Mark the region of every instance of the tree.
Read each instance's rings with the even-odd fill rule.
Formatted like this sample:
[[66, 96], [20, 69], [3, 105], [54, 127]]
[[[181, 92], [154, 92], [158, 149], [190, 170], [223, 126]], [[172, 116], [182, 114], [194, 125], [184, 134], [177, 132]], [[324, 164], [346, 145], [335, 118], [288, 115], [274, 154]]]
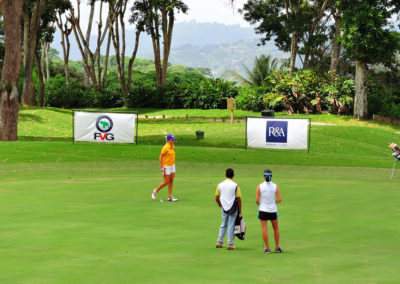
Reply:
[[[130, 20], [131, 23], [136, 24], [138, 28], [140, 25], [144, 25], [144, 31], [150, 35], [152, 40], [155, 66], [157, 77], [157, 86], [166, 85], [166, 77], [168, 65], [168, 61], [172, 40], [173, 29], [175, 20], [175, 13], [180, 12], [187, 13], [188, 7], [182, 0], [136, 0], [131, 10], [132, 14]], [[163, 57], [161, 60], [161, 49], [163, 52]], [[160, 40], [161, 36], [163, 41], [161, 46]]]
[[295, 69], [296, 59], [299, 54], [304, 55], [304, 59], [299, 57], [303, 64], [303, 68], [308, 68], [320, 60], [324, 55], [323, 43], [328, 40], [327, 28], [330, 17], [328, 11], [329, 4], [334, 0], [271, 0], [267, 1], [263, 0], [248, 0], [247, 2], [239, 12], [243, 14], [245, 20], [253, 25], [257, 24], [256, 33], [264, 35], [261, 41], [262, 45], [273, 38], [279, 49], [286, 52], [290, 52], [290, 62], [289, 67], [291, 74]]
[[23, 10], [22, 14], [23, 28], [23, 55], [24, 75], [23, 79], [22, 102], [22, 106], [35, 106], [36, 104], [35, 90], [32, 73], [33, 69], [33, 61], [35, 57], [36, 50], [39, 37], [40, 19], [46, 3], [46, 0], [24, 0]]
[[131, 86], [133, 66], [137, 54], [139, 43], [140, 34], [143, 30], [143, 23], [138, 21], [136, 29], [134, 49], [128, 65], [128, 80], [126, 81], [125, 59], [126, 45], [126, 39], [125, 24], [124, 19], [127, 7], [128, 0], [114, 0], [109, 2], [110, 8], [110, 12], [109, 23], [111, 36], [116, 56], [115, 55], [116, 60], [118, 76], [126, 103], [127, 94]]
[[66, 84], [67, 89], [70, 89], [70, 79], [69, 64], [70, 46], [70, 42], [69, 37], [72, 31], [72, 28], [69, 21], [63, 19], [63, 13], [59, 12], [57, 14], [56, 24], [61, 34], [61, 43], [63, 51], [64, 69]]
[[365, 0], [361, 1], [345, 0], [341, 0], [337, 2], [343, 12], [342, 21], [342, 31], [341, 42], [346, 49], [347, 54], [355, 61], [356, 68], [355, 85], [354, 116], [363, 119], [368, 119], [367, 90], [367, 80], [368, 64], [380, 63], [389, 64], [394, 58], [395, 54], [399, 49], [399, 38], [395, 33], [389, 30], [389, 21], [394, 13], [398, 11], [398, 7], [393, 6], [392, 4], [400, 5], [398, 1], [376, 0]]
[[4, 29], [4, 24], [3, 17], [0, 13], [0, 78], [1, 76], [1, 70], [3, 66], [4, 57], [5, 51], [5, 46]]
[[333, 34], [331, 36], [331, 56], [330, 71], [337, 71], [339, 60], [340, 55], [341, 47], [340, 41], [338, 39], [340, 38], [341, 32], [342, 12], [336, 4], [335, 2], [332, 8], [332, 15], [335, 21]]
[[23, 0], [0, 0], [0, 11], [3, 16], [4, 21], [5, 43], [5, 56], [2, 73], [0, 85], [1, 100], [0, 103], [0, 141], [13, 141], [17, 140], [17, 128], [19, 107], [17, 86], [18, 82], [21, 63], [21, 19]]
[[[102, 83], [100, 63], [100, 49], [104, 41], [107, 34], [109, 39], [107, 43], [107, 51], [109, 53], [110, 38], [111, 34], [108, 34], [109, 24], [107, 24], [103, 27], [102, 12], [104, 1], [95, 0], [87, 1], [90, 5], [90, 11], [89, 20], [87, 26], [86, 36], [85, 37], [82, 31], [81, 14], [81, 1], [77, 0], [77, 11], [71, 7], [68, 19], [71, 24], [74, 35], [84, 63], [84, 72], [88, 75], [93, 86], [100, 90], [102, 89]], [[98, 28], [98, 37], [96, 49], [92, 51], [89, 46], [90, 36], [93, 23], [95, 7], [97, 2], [100, 2], [100, 7], [99, 20], [97, 24]], [[107, 22], [115, 20], [113, 19], [108, 19], [112, 16], [109, 11]], [[107, 73], [103, 73], [104, 78]], [[108, 58], [108, 54], [107, 52], [106, 61]], [[107, 65], [107, 60], [104, 64]], [[96, 67], [97, 65], [97, 72], [96, 73]]]
[[36, 101], [35, 90], [33, 82], [33, 62], [36, 63], [40, 89], [39, 90], [39, 105], [42, 106], [44, 101], [44, 80], [45, 68], [43, 60], [43, 56], [40, 55], [40, 50], [45, 55], [49, 48], [49, 43], [53, 41], [53, 35], [55, 31], [54, 24], [56, 20], [57, 12], [63, 12], [71, 6], [70, 1], [68, 0], [24, 0], [22, 19], [23, 21], [24, 38], [23, 43], [23, 54], [24, 72], [22, 98], [22, 104], [28, 106], [36, 105]]
[[251, 70], [247, 67], [243, 65], [247, 74], [247, 76], [243, 76], [238, 73], [234, 71], [231, 71], [225, 74], [230, 76], [234, 79], [247, 84], [250, 85], [262, 86], [265, 81], [266, 77], [274, 70], [280, 69], [279, 65], [278, 60], [270, 56], [260, 55], [259, 57], [255, 57], [254, 62], [253, 68]]
[[[45, 75], [46, 71], [49, 79], [49, 55], [50, 43], [53, 41], [56, 28], [54, 26], [54, 22], [57, 22], [57, 13], [63, 13], [72, 6], [69, 0], [47, 0], [44, 7], [40, 20], [40, 24], [37, 36], [39, 40], [37, 41], [34, 54], [34, 58], [36, 65], [37, 73], [39, 81], [39, 106], [44, 106], [44, 84], [46, 80]], [[44, 60], [46, 57], [46, 67], [44, 61]]]
[[303, 0], [273, 0], [269, 1], [259, 0], [250, 0], [239, 10], [243, 15], [245, 20], [252, 24], [252, 25], [259, 24], [256, 28], [256, 34], [265, 34], [265, 37], [260, 40], [263, 45], [274, 37], [278, 48], [286, 52], [290, 51], [290, 72], [295, 71], [295, 63], [298, 51], [298, 44], [300, 36], [300, 27], [304, 26], [304, 15], [302, 5]]
[[325, 53], [324, 43], [328, 40], [328, 36], [327, 32], [328, 28], [327, 22], [330, 20], [330, 16], [331, 15], [327, 14], [328, 10], [327, 8], [329, 3], [333, 1], [330, 0], [319, 0], [315, 1], [304, 1], [304, 13], [306, 18], [310, 19], [310, 23], [304, 22], [306, 28], [302, 40], [300, 40], [303, 44], [303, 48], [298, 52], [304, 54], [303, 69], [308, 69], [311, 65], [311, 67], [316, 66], [318, 62], [322, 59]]

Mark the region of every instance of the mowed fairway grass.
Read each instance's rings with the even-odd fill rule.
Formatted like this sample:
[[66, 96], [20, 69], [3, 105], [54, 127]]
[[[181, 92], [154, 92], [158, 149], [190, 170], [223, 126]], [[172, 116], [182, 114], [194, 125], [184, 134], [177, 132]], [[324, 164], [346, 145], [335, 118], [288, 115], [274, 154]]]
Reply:
[[[58, 109], [23, 109], [20, 115], [19, 142], [0, 142], [0, 283], [251, 283], [398, 283], [399, 251], [399, 225], [400, 170], [390, 181], [393, 159], [386, 142], [400, 142], [399, 130], [390, 126], [341, 118], [321, 116], [312, 119], [338, 124], [334, 126], [312, 126], [311, 152], [244, 149], [244, 125], [202, 121], [170, 120], [141, 120], [139, 126], [139, 145], [112, 145], [81, 143], [71, 143], [71, 111]], [[229, 166], [235, 170], [235, 180], [242, 188], [243, 213], [247, 226], [246, 241], [236, 240], [237, 250], [216, 249], [215, 244], [220, 223], [220, 212], [214, 200], [216, 184], [223, 180], [225, 170]], [[261, 254], [263, 246], [255, 201], [255, 190], [265, 168], [271, 168], [274, 174], [273, 181], [279, 185], [283, 199], [278, 208], [283, 254]], [[150, 200], [151, 191], [162, 180], [157, 159], [164, 139], [164, 132], [177, 134], [177, 173], [173, 195], [180, 199], [177, 203], [159, 202], [158, 198], [167, 199], [166, 188], [159, 193], [157, 201]], [[204, 141], [196, 141], [194, 130], [204, 130], [206, 134]]]

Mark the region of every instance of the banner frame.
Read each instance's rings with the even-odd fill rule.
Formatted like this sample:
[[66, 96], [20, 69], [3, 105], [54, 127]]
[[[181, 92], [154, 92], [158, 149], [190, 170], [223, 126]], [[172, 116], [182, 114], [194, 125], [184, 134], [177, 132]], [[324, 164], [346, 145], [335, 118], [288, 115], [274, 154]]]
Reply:
[[[287, 119], [290, 120], [294, 120], [299, 119], [308, 120], [308, 136], [307, 147], [308, 153], [310, 153], [311, 139], [311, 118], [304, 118], [296, 117], [292, 118], [274, 117], [254, 116], [246, 116], [245, 138], [245, 148], [247, 151], [248, 147], [247, 138], [247, 134], [248, 118], [254, 118], [272, 120], [283, 120]], [[258, 148], [261, 149], [271, 149], [269, 148]], [[294, 150], [292, 149], [287, 149], [290, 150]], [[276, 150], [280, 150], [282, 149], [278, 149]]]
[[[135, 142], [133, 143], [119, 143], [122, 144], [133, 144], [138, 145], [138, 132], [139, 116], [139, 112], [137, 111], [115, 111], [97, 110], [77, 109], [72, 109], [72, 139], [74, 144], [75, 142], [75, 112], [82, 112], [101, 113], [114, 113], [125, 114], [123, 113], [130, 114], [134, 114], [136, 115], [135, 136]], [[78, 141], [76, 142], [81, 142], [85, 143], [85, 141]], [[92, 142], [88, 142], [86, 143], [90, 143]]]

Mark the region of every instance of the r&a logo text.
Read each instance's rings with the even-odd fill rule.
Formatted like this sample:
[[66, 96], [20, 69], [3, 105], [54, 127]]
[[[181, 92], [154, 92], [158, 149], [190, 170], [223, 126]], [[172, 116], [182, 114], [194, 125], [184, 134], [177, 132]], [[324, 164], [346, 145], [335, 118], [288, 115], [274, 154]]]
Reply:
[[266, 132], [266, 142], [269, 143], [287, 143], [287, 136], [288, 122], [286, 121], [275, 121], [269, 120], [267, 121]]

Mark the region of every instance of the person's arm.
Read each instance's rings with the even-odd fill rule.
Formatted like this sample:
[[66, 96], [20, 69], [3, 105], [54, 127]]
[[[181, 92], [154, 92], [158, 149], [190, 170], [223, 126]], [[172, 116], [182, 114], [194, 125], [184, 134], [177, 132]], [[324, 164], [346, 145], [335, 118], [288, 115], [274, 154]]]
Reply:
[[215, 199], [217, 203], [220, 208], [222, 207], [222, 205], [220, 201], [220, 193], [219, 188], [217, 185], [216, 193], [216, 197]]
[[219, 207], [222, 207], [222, 205], [220, 201], [220, 196], [216, 196], [215, 201], [216, 199], [216, 203], [217, 203]]
[[161, 171], [165, 171], [165, 168], [162, 166], [162, 162], [164, 158], [165, 154], [163, 154], [162, 151], [159, 157], [159, 161], [161, 169]]
[[239, 186], [237, 186], [236, 191], [236, 199], [238, 203], [238, 206], [239, 216], [242, 216], [242, 212], [241, 199], [241, 191]]
[[257, 205], [260, 205], [260, 187], [258, 184], [256, 192], [256, 201]]
[[240, 197], [237, 197], [238, 204], [239, 216], [242, 216], [242, 212], [241, 199]]
[[280, 203], [282, 200], [278, 186], [276, 188], [276, 195], [277, 199], [276, 200], [276, 204]]

